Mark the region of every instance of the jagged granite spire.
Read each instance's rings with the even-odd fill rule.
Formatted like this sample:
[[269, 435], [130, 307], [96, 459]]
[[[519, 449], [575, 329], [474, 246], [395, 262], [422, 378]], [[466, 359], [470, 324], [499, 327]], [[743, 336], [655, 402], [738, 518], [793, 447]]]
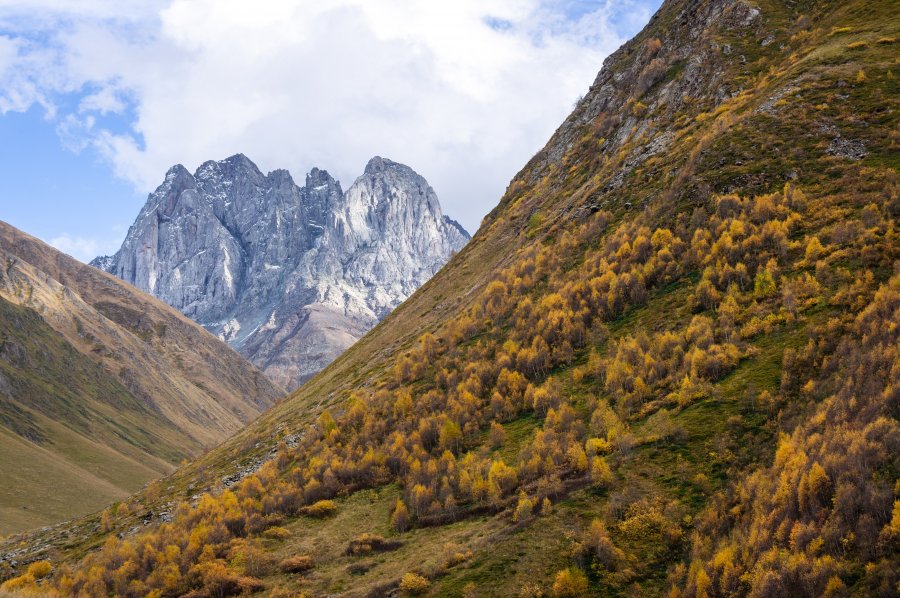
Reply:
[[459, 224], [443, 215], [436, 195], [425, 179], [407, 166], [377, 156], [369, 161], [364, 172], [345, 193], [327, 171], [313, 168], [299, 187], [285, 169], [264, 174], [245, 156], [239, 154], [223, 160], [204, 162], [192, 176], [181, 164], [171, 168], [159, 188], [151, 194], [116, 255], [99, 257], [90, 263], [162, 299], [224, 339], [285, 388], [294, 388], [329, 363], [427, 280], [470, 238]]

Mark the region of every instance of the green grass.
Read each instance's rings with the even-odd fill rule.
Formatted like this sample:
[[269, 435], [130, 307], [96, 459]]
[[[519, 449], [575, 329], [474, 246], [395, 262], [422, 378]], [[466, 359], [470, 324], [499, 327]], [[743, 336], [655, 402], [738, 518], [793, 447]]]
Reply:
[[629, 334], [633, 334], [640, 330], [655, 331], [670, 329], [690, 320], [693, 315], [692, 304], [692, 296], [696, 277], [691, 276], [671, 283], [653, 294], [646, 304], [629, 309], [621, 316], [608, 325], [611, 338], [620, 338]]
[[506, 434], [503, 445], [494, 450], [495, 456], [500, 458], [508, 465], [515, 465], [519, 452], [533, 436], [535, 431], [542, 425], [542, 421], [533, 413], [503, 424], [503, 427]]
[[[66, 430], [53, 430], [51, 438], [59, 443], [55, 451], [48, 450], [0, 428], [0, 462], [16, 465], [5, 470], [0, 488], [0, 536], [26, 529], [51, 524], [62, 520], [91, 513], [139, 489], [143, 484], [165, 472], [151, 470], [136, 461], [128, 460], [108, 449]], [[63, 451], [75, 449], [71, 455]]]
[[[292, 536], [282, 541], [267, 541], [276, 561], [295, 555], [313, 554], [318, 564], [312, 571], [304, 575], [275, 573], [265, 579], [268, 584], [286, 589], [301, 590], [317, 595], [337, 593], [349, 596], [364, 596], [375, 588], [395, 583], [405, 572], [417, 571], [429, 574], [442, 569], [449, 556], [456, 552], [483, 546], [503, 524], [495, 518], [473, 518], [448, 525], [414, 530], [399, 534], [392, 531], [389, 524], [391, 510], [400, 494], [395, 485], [377, 489], [361, 491], [346, 498], [337, 500], [338, 510], [334, 516], [323, 520], [301, 517], [286, 527]], [[398, 549], [387, 552], [350, 556], [344, 554], [349, 542], [363, 533], [378, 534], [403, 543]]]

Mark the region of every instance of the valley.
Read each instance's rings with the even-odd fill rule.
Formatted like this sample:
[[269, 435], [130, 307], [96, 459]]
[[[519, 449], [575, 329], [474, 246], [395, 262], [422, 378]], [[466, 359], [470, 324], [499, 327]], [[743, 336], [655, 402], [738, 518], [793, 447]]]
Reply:
[[180, 461], [199, 455], [245, 425], [283, 393], [230, 349], [172, 309], [105, 274], [60, 253], [36, 239], [0, 222], [0, 311], [0, 429], [3, 453], [2, 534], [48, 524], [94, 511], [112, 501], [130, 495], [150, 481], [173, 471]]

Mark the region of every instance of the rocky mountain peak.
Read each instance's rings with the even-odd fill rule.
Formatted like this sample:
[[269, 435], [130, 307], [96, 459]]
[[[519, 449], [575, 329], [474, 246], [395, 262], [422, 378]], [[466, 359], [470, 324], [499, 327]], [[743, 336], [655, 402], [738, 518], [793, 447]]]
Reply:
[[240, 152], [222, 160], [215, 162], [223, 173], [246, 173], [258, 177], [264, 176], [255, 163]]
[[364, 174], [373, 174], [384, 171], [387, 168], [392, 167], [403, 166], [390, 160], [387, 160], [379, 156], [375, 156], [369, 160], [364, 170]]
[[342, 193], [340, 183], [329, 174], [327, 170], [312, 168], [306, 176], [305, 188], [307, 192], [326, 190]]
[[182, 164], [177, 164], [169, 168], [165, 176], [164, 181], [157, 190], [158, 193], [161, 190], [180, 192], [185, 189], [195, 187], [195, 182], [194, 178], [188, 170]]
[[165, 176], [165, 181], [173, 180], [179, 177], [186, 176], [190, 177], [191, 173], [181, 164], [175, 164], [168, 169]]
[[424, 178], [408, 166], [379, 156], [374, 156], [367, 164], [364, 170], [362, 177], [390, 177], [423, 183], [427, 186], [428, 185]]
[[192, 176], [181, 164], [171, 168], [159, 188], [152, 193], [116, 255], [98, 257], [91, 263], [166, 301], [235, 347], [285, 388], [293, 388], [328, 363], [428, 279], [470, 238], [458, 224], [443, 216], [437, 196], [426, 180], [408, 166], [376, 156], [346, 192], [327, 171], [315, 167], [306, 174], [304, 186], [297, 186], [288, 170], [275, 170], [266, 175], [242, 153], [222, 160], [204, 162]]

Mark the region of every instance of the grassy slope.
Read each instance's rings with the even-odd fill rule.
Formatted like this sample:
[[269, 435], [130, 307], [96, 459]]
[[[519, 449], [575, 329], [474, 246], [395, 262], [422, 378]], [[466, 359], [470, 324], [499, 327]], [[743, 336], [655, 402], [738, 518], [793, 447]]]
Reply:
[[[604, 202], [619, 220], [633, 217], [629, 207], [647, 203], [649, 217], [659, 224], [719, 193], [735, 189], [746, 195], [777, 190], [792, 179], [811, 196], [822, 198], [853, 183], [858, 168], [824, 153], [829, 137], [816, 129], [815, 120], [838, 123], [844, 136], [863, 140], [869, 152], [861, 166], [896, 168], [896, 81], [887, 73], [896, 63], [896, 45], [876, 43], [879, 38], [897, 36], [900, 18], [889, 2], [849, 2], [835, 8], [823, 2], [786, 3], [760, 0], [763, 19], [753, 30], [712, 28], [704, 33], [703, 46], [730, 44], [732, 58], [710, 62], [709, 69], [725, 69], [720, 79], [748, 92], [725, 103], [735, 119], [710, 134], [709, 119], [696, 117], [717, 110], [710, 96], [697, 97], [674, 113], [653, 112], [643, 120], [675, 133], [676, 141], [666, 155], [651, 157], [627, 174], [623, 187], [606, 186], [636, 142], [624, 144], [601, 164], [582, 138], [589, 129], [591, 93], [538, 156], [519, 174], [472, 242], [431, 281], [326, 370], [222, 446], [165, 480], [160, 498], [136, 497], [146, 505], [192, 495], [201, 486], [216, 488], [216, 481], [239, 465], [264, 455], [281, 434], [309, 427], [326, 406], [337, 412], [352, 388], [373, 386], [389, 367], [393, 357], [410, 346], [415, 338], [464, 310], [497, 270], [512, 261], [519, 248], [556, 238], [575, 219], [573, 210], [590, 202]], [[684, 504], [686, 527], [716, 491], [726, 488], [728, 470], [746, 471], [771, 461], [778, 428], [748, 406], [748, 395], [778, 387], [784, 350], [805, 344], [810, 329], [828, 318], [828, 308], [816, 304], [803, 310], [796, 322], [751, 339], [754, 351], [714, 387], [714, 393], [672, 416], [684, 435], [668, 442], [642, 441], [627, 455], [616, 457], [614, 486], [606, 492], [577, 488], [528, 526], [513, 526], [507, 514], [472, 517], [451, 525], [416, 529], [398, 536], [403, 545], [398, 551], [362, 557], [343, 556], [342, 547], [361, 531], [388, 535], [388, 512], [398, 493], [394, 486], [360, 492], [338, 500], [339, 514], [325, 522], [300, 518], [288, 524], [289, 539], [265, 541], [276, 557], [314, 552], [320, 563], [308, 577], [270, 575], [268, 585], [302, 588], [316, 595], [330, 592], [363, 595], [375, 588], [394, 583], [406, 570], [439, 568], [449, 550], [472, 550], [474, 555], [435, 578], [435, 595], [460, 595], [467, 583], [475, 583], [483, 595], [514, 594], [528, 580], [548, 587], [554, 573], [570, 563], [575, 538], [593, 517], [605, 517], [614, 494], [664, 497]], [[665, 590], [667, 570], [687, 555], [667, 553], [652, 542], [621, 537], [612, 529], [613, 541], [627, 549], [627, 569], [593, 586], [600, 595], [657, 595]], [[688, 278], [655, 293], [646, 306], [627, 312], [609, 326], [612, 341], [641, 330], [679, 329], [693, 316], [688, 302], [697, 278]], [[682, 3], [668, 2], [647, 30], [610, 59], [611, 71], [626, 71], [642, 43], [655, 36], [669, 44], [677, 29]], [[507, 424], [507, 442], [501, 456], [511, 460], [540, 423], [529, 417]], [[575, 401], [605, 391], [589, 383], [575, 383], [571, 370], [563, 369], [554, 376]], [[75, 558], [102, 539], [87, 533], [69, 555]], [[867, 71], [867, 86], [847, 85], [862, 67]], [[785, 100], [773, 111], [759, 109], [778, 94]], [[636, 420], [631, 429], [641, 440], [646, 422]], [[677, 81], [685, 65], [674, 64], [669, 73]], [[849, 53], [848, 44], [866, 41], [866, 48]], [[823, 225], [814, 217], [803, 225], [813, 231]], [[585, 362], [587, 347], [573, 363]], [[849, 31], [831, 34], [835, 27], [850, 27]], [[602, 355], [612, 343], [595, 346]], [[771, 33], [775, 40], [760, 44]], [[90, 520], [78, 524], [89, 530]]]
[[[865, 53], [847, 54], [845, 46], [860, 39], [877, 40], [900, 31], [900, 18], [887, 2], [851, 2], [833, 11], [823, 2], [806, 2], [791, 8], [778, 1], [758, 2], [766, 19], [758, 28], [778, 35], [766, 54], [757, 39], [741, 37], [740, 32], [719, 35], [718, 43], [731, 43], [751, 64], [733, 75], [737, 83], [760, 81], [738, 100], [742, 119], [705, 144], [687, 183], [680, 186], [671, 202], [657, 207], [655, 218], [663, 223], [679, 211], [690, 210], [700, 199], [690, 194], [703, 186], [707, 194], [737, 189], [750, 194], [780, 190], [792, 168], [798, 172], [797, 185], [809, 185], [819, 193], [833, 192], [848, 182], [835, 167], [840, 161], [824, 155], [825, 135], [812, 130], [810, 108], [834, 95], [834, 79], [854, 77], [861, 65], [878, 64], [880, 79], [876, 89], [844, 89], [853, 96], [832, 119], [854, 126], [853, 112], [879, 117], [854, 131], [871, 150], [861, 165], [879, 165], [896, 158], [896, 139], [888, 132], [896, 120], [895, 112], [876, 109], [899, 91], [896, 79], [885, 79], [895, 60], [896, 45], [871, 43]], [[424, 286], [332, 364], [296, 392], [211, 453], [180, 471], [172, 482], [209, 478], [208, 471], [228, 472], [235, 462], [249, 462], [265, 453], [279, 435], [309, 425], [327, 407], [341, 402], [353, 388], [369, 388], [391, 366], [393, 357], [410, 347], [423, 332], [439, 330], [442, 324], [465, 309], [491, 279], [493, 273], [515, 261], [515, 256], [530, 244], [551, 240], [572, 221], [572, 209], [601, 197], [619, 218], [631, 218], [626, 201], [662, 196], [661, 189], [672, 182], [673, 176], [660, 177], [662, 165], [682, 166], [695, 149], [704, 121], [671, 117], [681, 125], [676, 146], [664, 155], [653, 157], [630, 174], [627, 186], [607, 194], [594, 180], [591, 158], [571, 157], [577, 169], [574, 176], [542, 161], [556, 143], [562, 145], [584, 129], [578, 107], [547, 145], [514, 179], [500, 203], [486, 218], [473, 240]], [[611, 57], [612, 70], [623, 69], [636, 48], [654, 35], [665, 39], [666, 28], [680, 11], [680, 2], [666, 3], [649, 27]], [[823, 10], [828, 19], [815, 22], [816, 38], [794, 42], [788, 61], [772, 48], [788, 40], [798, 26], [792, 24], [806, 12]], [[642, 308], [646, 325], [656, 328], [670, 322], [672, 309], [681, 309], [681, 318], [687, 317], [686, 294], [664, 298], [654, 308]], [[755, 110], [778, 91], [804, 83], [809, 86], [774, 117]], [[795, 146], [794, 151], [758, 151], [761, 139]], [[609, 327], [615, 335], [628, 330], [636, 314], [627, 313]], [[536, 213], [544, 215], [543, 235], [529, 232], [529, 219]], [[852, 33], [829, 35], [831, 27], [852, 26]], [[788, 64], [769, 76], [760, 77], [759, 73], [783, 62]], [[606, 173], [615, 172], [615, 163], [602, 168]], [[750, 178], [747, 171], [764, 173]], [[690, 108], [702, 113], [702, 104]], [[822, 77], [823, 84], [809, 83]]]
[[[142, 464], [127, 459], [100, 445], [90, 446], [88, 441], [82, 437], [76, 439], [89, 463], [77, 463], [83, 459], [66, 459], [58, 451], [68, 451], [69, 447], [62, 447], [54, 441], [53, 451], [31, 443], [5, 430], [0, 430], [0, 458], [6, 463], [16, 463], [17, 467], [4, 474], [4, 482], [0, 490], [0, 533], [7, 534], [17, 531], [46, 525], [90, 512], [125, 496], [146, 482], [167, 472], [151, 470]], [[109, 469], [119, 469], [118, 475], [109, 475]], [[117, 484], [111, 482], [108, 477], [115, 477]], [[90, 465], [103, 465], [98, 468]]]
[[0, 298], [0, 342], [4, 355], [0, 360], [0, 373], [3, 377], [3, 424], [0, 428], [0, 462], [5, 463], [0, 500], [4, 515], [0, 520], [0, 533], [8, 533], [90, 512], [134, 491], [150, 480], [173, 470], [171, 460], [179, 454], [173, 443], [171, 425], [133, 397], [117, 380], [75, 349], [30, 309], [14, 305]]
[[[864, 163], [876, 166], [896, 161], [895, 141], [881, 136], [897, 122], [895, 113], [878, 109], [898, 87], [886, 73], [894, 59], [896, 46], [875, 44], [876, 40], [898, 34], [900, 18], [887, 2], [867, 3], [855, 2], [825, 13], [827, 20], [815, 23], [815, 38], [792, 45], [799, 50], [771, 77], [760, 79], [758, 72], [778, 63], [756, 40], [724, 32], [717, 41], [731, 44], [752, 66], [734, 78], [741, 83], [755, 82], [757, 87], [743, 105], [743, 119], [724, 134], [714, 137], [699, 158], [687, 190], [706, 187], [719, 192], [739, 188], [743, 194], [777, 189], [793, 169], [799, 173], [798, 185], [807, 185], [822, 194], [835, 191], [839, 185], [821, 177], [837, 160], [822, 157], [825, 142], [810, 127], [810, 107], [834, 102], [834, 80], [854, 77], [861, 67], [878, 74], [878, 88], [848, 89], [849, 102], [825, 109], [847, 137], [863, 138], [871, 150]], [[672, 420], [687, 433], [683, 442], [642, 444], [618, 466], [615, 490], [680, 499], [695, 515], [715, 490], [724, 486], [725, 456], [737, 459], [743, 469], [770, 461], [775, 447], [773, 427], [764, 425], [760, 416], [747, 413], [747, 392], [777, 389], [784, 350], [805, 344], [809, 326], [822, 322], [827, 314], [813, 308], [799, 323], [754, 340], [758, 352], [716, 385], [716, 394], [678, 413]], [[326, 396], [340, 396], [343, 387], [363, 383], [383, 370], [383, 359], [441, 320], [446, 297], [457, 298], [465, 306], [466, 291], [480, 288], [516, 245], [527, 241], [527, 223], [534, 212], [556, 216], [591, 194], [571, 176], [562, 183], [570, 192], [542, 193], [530, 189], [517, 198], [509, 192], [464, 253], [371, 334], [278, 410], [267, 414], [266, 421], [312, 420]], [[436, 582], [434, 595], [460, 595], [467, 583], [475, 583], [483, 595], [514, 594], [526, 581], [537, 581], [546, 588], [556, 572], [568, 564], [576, 536], [593, 517], [606, 515], [608, 497], [580, 489], [555, 506], [552, 514], [523, 529], [510, 529], [503, 517], [473, 522], [492, 538], [467, 564], [452, 569]], [[686, 293], [674, 288], [610, 325], [613, 339], [643, 329], [676, 328], [690, 318]], [[622, 593], [654, 595], [665, 591], [667, 570], [674, 555], [660, 554], [657, 546], [633, 546], [630, 568], [639, 582], [633, 585], [614, 579], [596, 589], [601, 595]], [[635, 186], [620, 193], [619, 201], [640, 199], [664, 186], [656, 178], [664, 161], [677, 163], [692, 148], [690, 141], [664, 158], [653, 159], [631, 176]], [[823, 7], [810, 2], [791, 10], [778, 2], [758, 2], [777, 46], [799, 30], [795, 23], [802, 13]], [[780, 106], [781, 115], [760, 114], [754, 110], [782, 88], [797, 85], [803, 90]], [[315, 575], [300, 585], [315, 595], [329, 591], [348, 591], [346, 576], [331, 584]], [[441, 530], [424, 529], [414, 540], [425, 555], [441, 545]], [[657, 34], [674, 15], [664, 11], [657, 19], [657, 28], [640, 34], [637, 43]], [[668, 207], [669, 214], [689, 206], [693, 199], [685, 192]], [[369, 580], [355, 579], [349, 594], [365, 595]], [[367, 507], [348, 499], [342, 506], [364, 518]], [[391, 565], [395, 581], [410, 565], [399, 559]], [[356, 530], [379, 533], [384, 527], [383, 518]], [[847, 45], [863, 40], [869, 44], [863, 52], [848, 53]], [[534, 179], [538, 158], [516, 180]], [[831, 28], [852, 27], [850, 32], [829, 36]], [[710, 481], [708, 485], [693, 482], [700, 472]], [[729, 422], [732, 416], [742, 416], [737, 424]], [[613, 60], [626, 61], [621, 51]], [[305, 543], [296, 548], [299, 553], [307, 550]]]
[[[526, 526], [511, 526], [508, 513], [467, 519], [448, 526], [418, 529], [398, 535], [389, 530], [389, 514], [398, 493], [389, 489], [360, 492], [338, 502], [338, 515], [325, 523], [303, 518], [289, 528], [292, 536], [284, 542], [269, 541], [273, 552], [280, 558], [294, 554], [316, 554], [324, 563], [303, 579], [278, 574], [269, 580], [274, 586], [299, 587], [315, 596], [335, 593], [362, 597], [397, 580], [406, 571], [440, 569], [455, 552], [474, 551], [472, 559], [449, 569], [435, 582], [434, 595], [460, 596], [467, 584], [476, 584], [480, 595], [515, 595], [525, 583], [537, 581], [547, 588], [556, 572], [568, 565], [574, 543], [591, 519], [606, 514], [608, 493], [579, 488], [554, 505], [551, 512]], [[760, 352], [721, 381], [718, 395], [690, 406], [672, 418], [686, 432], [684, 441], [640, 443], [617, 467], [615, 490], [627, 488], [641, 496], [678, 498], [695, 513], [704, 506], [712, 488], [696, 486], [692, 481], [699, 472], [716, 482], [723, 465], [714, 456], [725, 438], [741, 437], [746, 444], [744, 458], [757, 463], [771, 457], [774, 448], [771, 431], [758, 427], [752, 416], [743, 418], [741, 430], [732, 429], [727, 422], [730, 416], [747, 415], [746, 389], [771, 390], [777, 388], [782, 352], [807, 341], [802, 325], [759, 340]], [[683, 287], [674, 287], [617, 321], [612, 339], [656, 327], [664, 320], [666, 328], [677, 328], [691, 318]], [[661, 594], [671, 556], [651, 544], [631, 548], [643, 558], [629, 563], [646, 595]], [[405, 548], [373, 558], [342, 555], [341, 550], [360, 533], [380, 534], [403, 541]], [[530, 415], [505, 425], [508, 437], [499, 454], [510, 463], [540, 423]], [[596, 393], [596, 388], [569, 383], [566, 390], [573, 395]], [[617, 595], [612, 584], [598, 595]], [[363, 575], [351, 569], [361, 564], [366, 570]], [[633, 428], [640, 438], [640, 424]], [[570, 372], [561, 372], [563, 380]]]
[[75, 347], [112, 372], [140, 399], [160, 412], [199, 445], [210, 446], [241, 427], [282, 393], [240, 356], [174, 309], [107, 274], [79, 262], [0, 221], [0, 253], [7, 267], [1, 293], [7, 300], [34, 308], [49, 324]]
[[0, 426], [4, 456], [0, 470], [5, 488], [0, 494], [0, 508], [4, 509], [0, 533], [5, 534], [92, 512], [141, 488], [149, 481], [172, 471], [178, 462], [195, 455], [240, 427], [278, 396], [279, 391], [231, 349], [171, 309], [116, 280], [53, 250], [39, 241], [0, 223], [0, 347]]

